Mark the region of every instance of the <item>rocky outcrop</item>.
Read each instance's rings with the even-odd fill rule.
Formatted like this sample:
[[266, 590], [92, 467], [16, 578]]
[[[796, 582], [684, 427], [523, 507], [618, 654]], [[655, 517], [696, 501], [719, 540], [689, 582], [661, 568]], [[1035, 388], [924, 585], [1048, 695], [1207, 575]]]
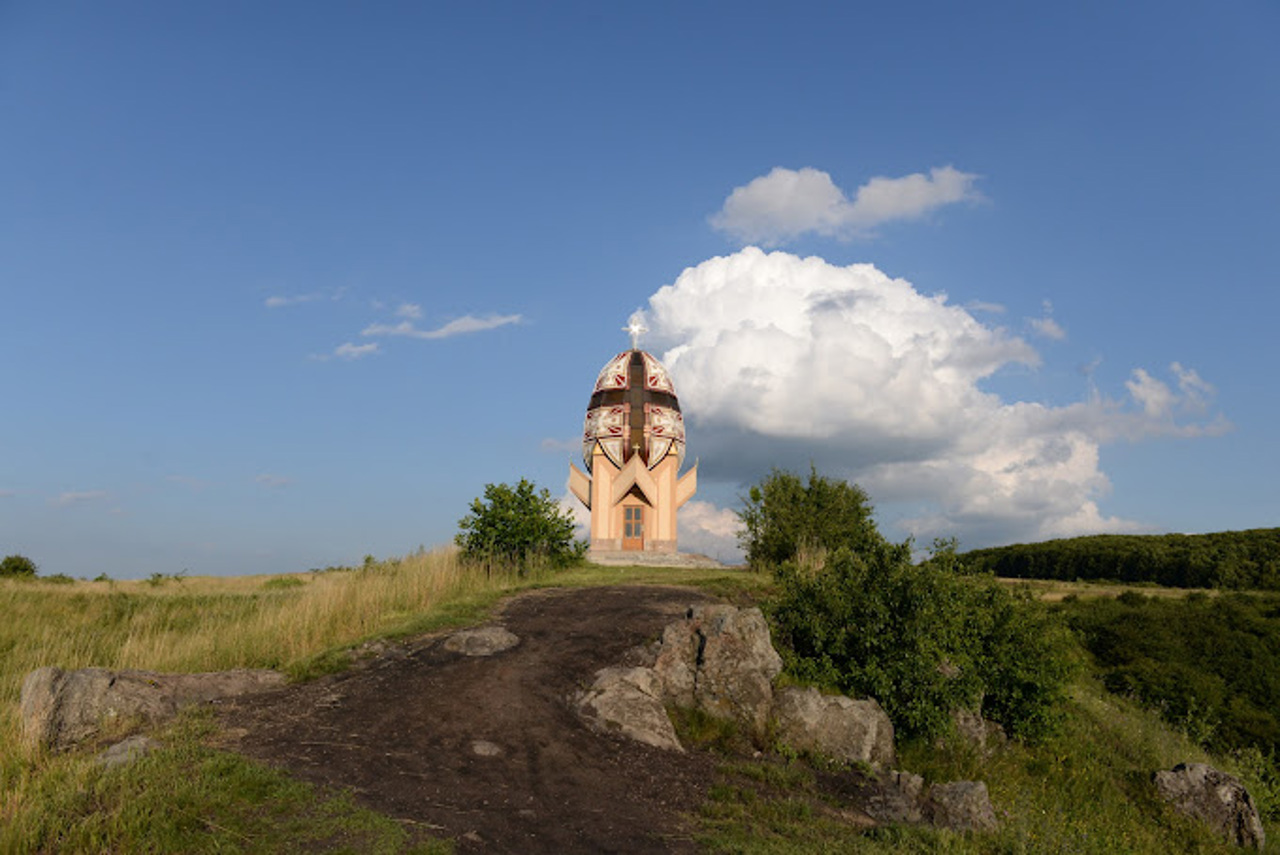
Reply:
[[935, 827], [956, 831], [994, 831], [999, 825], [993, 809], [985, 783], [980, 781], [957, 781], [937, 784], [930, 787], [922, 807], [922, 813], [924, 820]]
[[1228, 842], [1261, 850], [1265, 847], [1265, 833], [1256, 807], [1249, 793], [1237, 778], [1202, 763], [1182, 763], [1169, 770], [1155, 773], [1155, 783], [1160, 796], [1178, 811], [1203, 822], [1216, 833], [1221, 834]]
[[669, 750], [684, 752], [664, 707], [661, 681], [653, 669], [640, 667], [616, 667], [599, 670], [592, 686], [577, 697], [578, 711], [589, 724], [599, 730], [618, 733], [646, 744]]
[[92, 668], [69, 671], [54, 667], [42, 667], [30, 673], [22, 685], [20, 711], [24, 735], [29, 743], [59, 750], [135, 726], [152, 726], [168, 720], [184, 707], [280, 687], [286, 680], [281, 673], [265, 670], [243, 670], [198, 674], [163, 674], [145, 671]]
[[998, 823], [984, 782], [964, 781], [941, 783], [926, 788], [923, 777], [906, 771], [888, 770], [866, 775], [844, 784], [840, 789], [850, 806], [877, 824], [923, 824], [954, 831], [991, 831], [997, 829]]
[[684, 619], [667, 625], [653, 669], [661, 681], [665, 698], [675, 705], [699, 709], [711, 715], [738, 721], [759, 737], [765, 732], [773, 699], [772, 682], [782, 670], [782, 660], [772, 646], [768, 626], [759, 608], [739, 609], [725, 604], [690, 608]]
[[443, 645], [444, 649], [475, 657], [490, 656], [516, 646], [520, 638], [503, 627], [496, 625], [463, 630], [454, 633], [447, 638]]
[[827, 757], [841, 761], [868, 763], [874, 767], [887, 768], [893, 765], [895, 758], [893, 727], [888, 717], [874, 699], [856, 700], [840, 695], [824, 695], [814, 688], [789, 687], [780, 691], [775, 698], [772, 712], [779, 741], [797, 750], [817, 752]]

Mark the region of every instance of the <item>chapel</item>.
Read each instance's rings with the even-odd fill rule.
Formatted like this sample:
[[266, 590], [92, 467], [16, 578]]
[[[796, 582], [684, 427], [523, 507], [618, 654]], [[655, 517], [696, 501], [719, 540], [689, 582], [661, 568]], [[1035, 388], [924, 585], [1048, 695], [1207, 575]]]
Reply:
[[598, 374], [587, 409], [583, 431], [583, 457], [586, 473], [570, 462], [569, 490], [590, 509], [590, 551], [595, 554], [618, 552], [676, 553], [677, 549], [677, 510], [695, 494], [697, 486], [696, 464], [681, 476], [686, 450], [684, 422], [668, 370], [653, 355], [638, 348], [639, 327], [635, 324], [627, 329], [632, 335], [632, 349], [613, 356]]

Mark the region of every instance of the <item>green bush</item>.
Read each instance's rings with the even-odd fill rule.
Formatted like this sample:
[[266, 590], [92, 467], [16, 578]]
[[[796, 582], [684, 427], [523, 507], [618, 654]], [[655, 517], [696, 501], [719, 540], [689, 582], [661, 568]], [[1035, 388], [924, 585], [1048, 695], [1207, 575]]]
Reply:
[[37, 573], [37, 565], [30, 559], [22, 555], [14, 554], [6, 557], [0, 561], [0, 577], [27, 578], [34, 578]]
[[802, 680], [833, 687], [851, 695], [876, 697], [903, 736], [938, 736], [950, 730], [952, 710], [971, 709], [1004, 726], [1012, 735], [1034, 739], [1053, 731], [1070, 666], [1069, 640], [1043, 607], [1027, 598], [1018, 599], [989, 579], [963, 577], [911, 564], [909, 544], [885, 544], [858, 554], [842, 547], [817, 566], [788, 561], [775, 571], [779, 591], [768, 611], [789, 672]]
[[758, 485], [751, 487], [738, 514], [744, 526], [738, 538], [753, 569], [769, 569], [804, 554], [846, 547], [856, 552], [885, 544], [872, 519], [873, 509], [865, 492], [856, 485], [818, 475], [812, 467], [807, 482], [794, 473], [775, 469]]
[[515, 487], [505, 484], [487, 484], [482, 497], [472, 501], [469, 514], [459, 521], [460, 530], [455, 539], [466, 558], [476, 560], [496, 560], [512, 562], [524, 568], [532, 561], [545, 561], [556, 566], [564, 566], [584, 555], [586, 545], [573, 538], [575, 525], [571, 515], [560, 508], [547, 489], [538, 490], [532, 482], [522, 478]]
[[790, 674], [799, 679], [878, 699], [902, 735], [937, 736], [951, 729], [951, 712], [962, 708], [980, 712], [1018, 737], [1037, 738], [1053, 730], [1071, 663], [1071, 639], [1045, 608], [1026, 597], [1017, 598], [986, 576], [970, 576], [955, 553], [955, 541], [935, 541], [933, 558], [918, 567], [911, 563], [911, 543], [891, 544], [876, 530], [868, 497], [859, 487], [810, 473], [807, 483], [792, 473], [775, 470], [750, 492], [741, 515], [746, 529], [741, 540], [754, 567], [773, 569], [778, 592], [768, 606], [772, 627]]

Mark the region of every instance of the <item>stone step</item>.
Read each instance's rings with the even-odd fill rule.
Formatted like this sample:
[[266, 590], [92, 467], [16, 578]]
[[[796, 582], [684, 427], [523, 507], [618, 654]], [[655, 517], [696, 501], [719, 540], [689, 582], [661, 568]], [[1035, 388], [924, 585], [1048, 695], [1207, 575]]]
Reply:
[[729, 566], [707, 556], [690, 553], [670, 553], [611, 550], [589, 550], [586, 557], [590, 563], [606, 566], [680, 567], [706, 569], [721, 569]]

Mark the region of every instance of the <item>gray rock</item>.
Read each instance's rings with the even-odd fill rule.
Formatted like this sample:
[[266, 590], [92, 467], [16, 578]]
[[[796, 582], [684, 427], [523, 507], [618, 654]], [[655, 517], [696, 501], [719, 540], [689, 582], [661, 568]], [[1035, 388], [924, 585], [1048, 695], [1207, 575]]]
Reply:
[[150, 753], [160, 747], [160, 743], [143, 735], [135, 735], [111, 746], [99, 754], [95, 759], [96, 763], [106, 768], [112, 768], [128, 764]]
[[1202, 763], [1182, 763], [1167, 771], [1158, 771], [1155, 775], [1155, 783], [1160, 796], [1178, 811], [1199, 820], [1230, 843], [1260, 849], [1265, 848], [1265, 833], [1256, 807], [1249, 793], [1237, 778]]
[[980, 781], [958, 781], [933, 785], [925, 798], [922, 811], [924, 820], [936, 827], [956, 831], [993, 831], [999, 827], [985, 783]]
[[915, 824], [922, 821], [922, 797], [924, 782], [921, 776], [901, 771], [889, 771], [868, 782], [854, 798], [854, 802], [861, 811], [879, 823], [892, 823]]
[[649, 745], [679, 752], [683, 751], [663, 704], [661, 682], [653, 669], [636, 667], [615, 667], [599, 670], [592, 686], [577, 697], [577, 709], [586, 721], [594, 727], [607, 732], [615, 732]]
[[104, 732], [119, 732], [141, 726], [153, 726], [168, 720], [185, 707], [284, 686], [285, 678], [281, 673], [265, 670], [242, 670], [197, 674], [163, 674], [146, 671], [91, 668], [69, 671], [53, 667], [43, 667], [30, 673], [24, 681], [21, 692], [20, 713], [24, 735], [29, 743], [59, 750], [96, 738]]
[[787, 687], [778, 693], [773, 704], [773, 715], [779, 740], [794, 749], [813, 751], [833, 759], [849, 762], [862, 762], [878, 768], [890, 767], [895, 760], [893, 723], [874, 699], [856, 700], [840, 695], [824, 695], [814, 688]]
[[745, 725], [758, 737], [764, 734], [772, 702], [772, 682], [782, 670], [782, 660], [772, 646], [767, 625], [759, 608], [741, 609], [726, 604], [689, 608], [685, 618], [666, 626], [654, 668], [661, 681], [665, 698], [678, 706], [698, 708], [712, 715], [735, 720]]
[[[957, 709], [952, 712], [952, 719], [956, 738], [963, 744], [987, 757], [998, 747], [1007, 743], [1007, 736], [1000, 724], [986, 720], [980, 713], [969, 709]], [[940, 744], [947, 740], [939, 740]]]
[[490, 656], [516, 646], [519, 642], [519, 637], [500, 626], [487, 626], [455, 632], [443, 644], [446, 650], [476, 657]]

